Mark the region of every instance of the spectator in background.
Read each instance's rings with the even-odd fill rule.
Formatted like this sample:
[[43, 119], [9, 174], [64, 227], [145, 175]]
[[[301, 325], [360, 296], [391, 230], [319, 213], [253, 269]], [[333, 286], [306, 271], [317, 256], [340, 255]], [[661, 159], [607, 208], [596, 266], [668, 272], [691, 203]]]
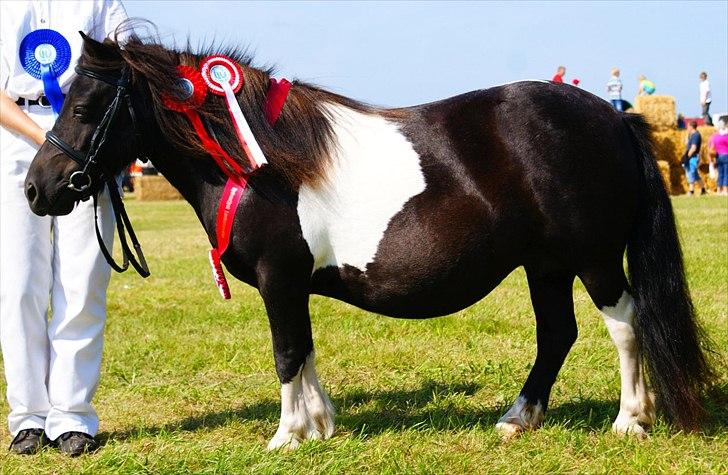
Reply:
[[711, 159], [716, 166], [718, 172], [717, 183], [717, 190], [719, 195], [728, 195], [728, 116], [722, 116], [718, 122], [718, 131], [711, 136], [709, 140], [709, 147]]
[[693, 196], [695, 183], [699, 184], [701, 188], [701, 195], [706, 195], [706, 190], [703, 182], [700, 177], [698, 169], [699, 163], [699, 154], [702, 140], [700, 134], [697, 130], [697, 122], [693, 121], [689, 122], [688, 135], [688, 139], [686, 153], [687, 160], [683, 165], [686, 171], [686, 175], [689, 187], [689, 195]]
[[611, 72], [611, 77], [607, 83], [606, 88], [611, 102], [613, 106], [617, 111], [621, 112], [623, 111], [622, 96], [622, 88], [623, 86], [620, 77], [620, 70], [617, 68], [613, 68]]
[[553, 76], [552, 81], [556, 83], [563, 83], [563, 79], [566, 71], [566, 68], [563, 66], [559, 66], [555, 75]]
[[639, 75], [639, 86], [638, 95], [650, 95], [654, 93], [656, 89], [656, 87], [654, 83], [648, 79], [643, 75]]
[[704, 120], [706, 125], [712, 126], [713, 124], [712, 120], [709, 113], [709, 109], [711, 104], [712, 99], [711, 94], [710, 84], [707, 77], [707, 72], [701, 72], [699, 77], [700, 79], [699, 91], [701, 108], [702, 108], [702, 116]]
[[686, 129], [685, 117], [682, 113], [678, 113], [677, 118], [677, 123], [676, 125], [679, 130], [683, 130]]

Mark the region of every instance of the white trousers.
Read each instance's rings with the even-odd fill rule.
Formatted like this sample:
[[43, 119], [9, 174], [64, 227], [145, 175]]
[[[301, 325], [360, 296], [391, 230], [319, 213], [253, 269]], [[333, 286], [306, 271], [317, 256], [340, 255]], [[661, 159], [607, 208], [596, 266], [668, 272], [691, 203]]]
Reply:
[[[99, 381], [106, 307], [106, 293], [111, 270], [100, 252], [94, 231], [93, 205], [91, 200], [79, 204], [73, 212], [63, 217], [37, 216], [32, 213], [24, 195], [23, 183], [30, 164], [38, 149], [29, 141], [0, 127], [0, 336], [7, 386], [7, 396], [11, 411], [8, 418], [10, 432], [14, 436], [22, 429], [43, 428], [51, 440], [66, 432], [78, 431], [94, 435], [98, 432], [98, 418], [91, 402]], [[114, 218], [107, 191], [99, 199], [100, 229], [109, 250], [113, 242]], [[31, 105], [27, 112], [40, 126], [49, 129], [54, 120], [51, 110]]]

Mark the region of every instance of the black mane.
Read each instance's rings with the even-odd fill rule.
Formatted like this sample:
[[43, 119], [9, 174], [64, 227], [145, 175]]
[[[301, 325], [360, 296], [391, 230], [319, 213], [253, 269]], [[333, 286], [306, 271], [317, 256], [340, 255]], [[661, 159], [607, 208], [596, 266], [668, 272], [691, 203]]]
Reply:
[[[101, 72], [117, 71], [126, 66], [131, 68], [134, 86], [148, 88], [153, 115], [164, 138], [174, 152], [197, 157], [206, 157], [208, 153], [202, 146], [192, 126], [183, 114], [169, 110], [162, 103], [162, 94], [178, 94], [176, 66], [182, 64], [199, 68], [205, 56], [223, 54], [240, 64], [244, 72], [244, 84], [237, 96], [244, 115], [271, 166], [295, 189], [302, 183], [315, 184], [323, 178], [334, 144], [331, 120], [325, 109], [325, 104], [336, 104], [367, 113], [392, 113], [336, 94], [298, 80], [292, 80], [293, 85], [276, 124], [270, 125], [265, 116], [263, 106], [274, 68], [257, 68], [252, 65], [253, 59], [246, 48], [212, 45], [193, 53], [189, 45], [183, 50], [168, 49], [156, 40], [143, 39], [133, 33], [123, 42], [107, 39], [102, 43], [86, 47], [79, 63], [82, 67]], [[204, 104], [198, 111], [212, 127], [213, 134], [224, 149], [243, 166], [248, 163], [233, 131], [224, 98], [209, 93]]]

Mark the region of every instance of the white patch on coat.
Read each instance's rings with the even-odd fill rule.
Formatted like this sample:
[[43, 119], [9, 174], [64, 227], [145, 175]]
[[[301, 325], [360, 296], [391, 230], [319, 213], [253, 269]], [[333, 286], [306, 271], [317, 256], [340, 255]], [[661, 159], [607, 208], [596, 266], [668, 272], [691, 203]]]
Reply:
[[646, 437], [645, 427], [655, 422], [654, 396], [648, 392], [637, 347], [637, 343], [633, 326], [634, 314], [634, 300], [625, 290], [614, 307], [606, 306], [601, 309], [606, 326], [619, 354], [621, 385], [620, 411], [613, 425], [613, 431], [622, 434], [634, 434], [641, 438]]
[[519, 396], [509, 410], [501, 417], [496, 425], [496, 430], [505, 438], [510, 438], [526, 430], [533, 430], [539, 428], [544, 419], [544, 412], [542, 404], [539, 402], [535, 405], [529, 404], [524, 396]]
[[396, 124], [378, 115], [362, 113], [339, 105], [328, 105], [327, 110], [332, 122], [335, 143], [332, 160], [325, 181], [315, 188], [304, 184], [300, 189], [297, 209], [303, 235], [314, 258], [314, 270], [329, 266], [351, 265], [365, 272], [368, 263], [373, 261], [380, 242], [391, 220], [412, 197], [423, 192], [426, 186], [419, 156]]
[[315, 368], [315, 355], [312, 351], [307, 358], [303, 367], [291, 381], [281, 386], [281, 415], [278, 429], [268, 445], [269, 450], [282, 448], [289, 449], [296, 449], [304, 440], [327, 439], [332, 436], [334, 429], [334, 419], [335, 411], [325, 391], [321, 388]]

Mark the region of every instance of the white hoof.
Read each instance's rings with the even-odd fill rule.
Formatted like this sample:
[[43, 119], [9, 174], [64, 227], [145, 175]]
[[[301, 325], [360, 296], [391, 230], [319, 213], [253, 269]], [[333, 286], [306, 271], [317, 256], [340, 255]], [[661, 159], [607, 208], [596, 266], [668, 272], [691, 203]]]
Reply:
[[510, 439], [528, 430], [533, 430], [538, 428], [542, 424], [544, 417], [544, 412], [540, 402], [535, 405], [529, 404], [524, 397], [519, 396], [511, 407], [500, 419], [496, 425], [496, 430], [504, 440]]
[[613, 432], [619, 435], [626, 436], [633, 436], [640, 440], [648, 438], [648, 435], [645, 422], [640, 421], [640, 418], [620, 413], [612, 426]]
[[285, 432], [277, 432], [268, 444], [267, 448], [269, 451], [276, 450], [293, 450], [299, 447], [302, 441], [294, 434], [289, 433]]
[[496, 430], [503, 440], [509, 440], [518, 436], [523, 433], [526, 429], [520, 425], [508, 422], [498, 422], [496, 425]]

